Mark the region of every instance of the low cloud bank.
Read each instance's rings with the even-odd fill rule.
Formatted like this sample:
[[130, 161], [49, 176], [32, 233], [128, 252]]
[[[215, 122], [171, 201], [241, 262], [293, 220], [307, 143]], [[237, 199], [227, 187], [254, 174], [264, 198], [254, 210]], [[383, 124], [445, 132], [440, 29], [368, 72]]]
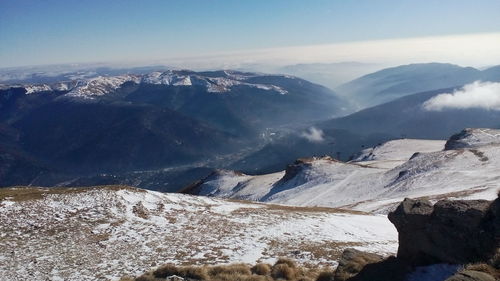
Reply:
[[310, 127], [309, 129], [301, 134], [301, 136], [305, 138], [311, 142], [323, 142], [324, 140], [324, 132], [320, 129], [318, 129], [314, 127]]
[[490, 110], [500, 110], [500, 83], [475, 81], [477, 82], [465, 85], [462, 89], [454, 91], [453, 93], [446, 93], [440, 94], [426, 101], [423, 105], [424, 109], [431, 111], [440, 111], [444, 109], [469, 109], [476, 108]]

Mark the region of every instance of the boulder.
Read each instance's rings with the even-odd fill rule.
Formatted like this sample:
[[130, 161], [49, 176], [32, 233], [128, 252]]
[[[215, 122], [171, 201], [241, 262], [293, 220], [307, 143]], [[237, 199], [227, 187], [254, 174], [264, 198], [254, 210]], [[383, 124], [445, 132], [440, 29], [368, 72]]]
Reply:
[[398, 259], [402, 259], [414, 265], [422, 265], [438, 263], [464, 264], [474, 262], [490, 260], [498, 250], [500, 225], [499, 198], [492, 202], [485, 200], [440, 200], [433, 206], [430, 201], [423, 199], [405, 199], [389, 217], [390, 221], [395, 225], [399, 233], [399, 240]]
[[343, 281], [347, 280], [357, 274], [368, 264], [380, 262], [384, 259], [382, 256], [372, 253], [363, 252], [352, 248], [346, 248], [343, 252], [341, 257], [339, 261], [339, 264], [335, 272], [334, 279], [336, 281]]
[[366, 264], [362, 270], [357, 274], [352, 277], [347, 279], [347, 281], [405, 281], [408, 274], [412, 271], [413, 267], [407, 263], [405, 261], [391, 256], [391, 257], [379, 262]]

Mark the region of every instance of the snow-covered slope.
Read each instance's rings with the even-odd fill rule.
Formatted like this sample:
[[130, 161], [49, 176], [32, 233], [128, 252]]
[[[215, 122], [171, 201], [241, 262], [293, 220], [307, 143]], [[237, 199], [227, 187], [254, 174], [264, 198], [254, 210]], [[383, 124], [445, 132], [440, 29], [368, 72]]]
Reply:
[[136, 275], [164, 263], [214, 264], [219, 263], [270, 261], [277, 257], [286, 256], [311, 264], [334, 265], [343, 248], [353, 247], [379, 253], [394, 253], [397, 248], [397, 232], [386, 217], [336, 209], [316, 208], [304, 208], [229, 201], [213, 198], [161, 193], [118, 186], [74, 189], [64, 189], [10, 188], [0, 189], [0, 275], [3, 280], [115, 280], [126, 274]]
[[483, 146], [493, 144], [500, 144], [500, 130], [496, 129], [489, 129], [485, 128], [479, 129], [469, 129], [464, 130], [461, 132], [452, 136], [447, 142], [444, 149], [450, 149], [471, 148]]
[[[179, 86], [203, 86], [208, 92], [215, 93], [222, 93], [230, 91], [231, 87], [242, 86], [257, 88], [262, 90], [271, 91], [281, 94], [287, 94], [287, 91], [280, 87], [272, 84], [254, 83], [247, 80], [260, 76], [258, 74], [228, 71], [223, 71], [219, 76], [209, 75], [205, 73], [195, 72], [183, 70], [170, 70], [163, 72], [153, 72], [142, 75], [133, 75], [129, 74], [114, 76], [98, 76], [96, 77], [52, 84], [41, 84], [23, 85], [28, 94], [32, 94], [47, 91], [68, 91], [67, 96], [72, 97], [77, 97], [90, 99], [113, 92], [121, 87], [127, 82], [131, 82], [137, 84], [149, 84]], [[286, 75], [286, 78], [292, 79], [294, 78]]]
[[122, 86], [125, 82], [132, 82], [137, 84], [141, 82], [141, 77], [136, 75], [124, 75], [120, 76], [107, 77], [101, 76], [85, 80], [78, 81], [76, 85], [66, 94], [66, 96], [87, 98], [91, 98], [97, 96], [102, 96], [114, 91]]
[[363, 162], [363, 165], [367, 165], [385, 168], [393, 168], [405, 162], [416, 152], [424, 153], [425, 152], [432, 152], [442, 150], [446, 141], [436, 140], [403, 139], [402, 139], [397, 140], [393, 140], [362, 151], [354, 158], [353, 162]]
[[[488, 129], [469, 129], [463, 134], [464, 138], [459, 140], [462, 148], [443, 150], [445, 141], [410, 140], [406, 139], [389, 141], [374, 148], [365, 150], [353, 161], [346, 163], [337, 161], [328, 157], [305, 159], [301, 159], [288, 166], [285, 172], [261, 176], [233, 175], [229, 172], [212, 175], [191, 189], [191, 193], [233, 198], [249, 199], [261, 201], [302, 206], [318, 206], [341, 207], [373, 212], [386, 213], [405, 197], [428, 197], [432, 199], [451, 198], [474, 198], [493, 199], [500, 188], [500, 131]], [[454, 136], [456, 142], [459, 137]]]

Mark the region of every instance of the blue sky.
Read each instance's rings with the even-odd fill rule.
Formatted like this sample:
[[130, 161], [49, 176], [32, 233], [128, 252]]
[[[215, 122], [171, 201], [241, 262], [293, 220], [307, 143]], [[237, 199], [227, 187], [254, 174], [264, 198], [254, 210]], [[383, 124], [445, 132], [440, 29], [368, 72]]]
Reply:
[[441, 0], [437, 1], [407, 0], [362, 0], [356, 1], [294, 0], [80, 0], [0, 0], [0, 67], [78, 62], [123, 61], [197, 56], [234, 51], [372, 40], [500, 32], [500, 0]]

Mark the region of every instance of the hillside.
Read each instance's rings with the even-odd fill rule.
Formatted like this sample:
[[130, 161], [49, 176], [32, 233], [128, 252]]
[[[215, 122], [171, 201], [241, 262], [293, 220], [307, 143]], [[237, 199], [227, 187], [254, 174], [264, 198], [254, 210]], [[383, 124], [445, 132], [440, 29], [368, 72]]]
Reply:
[[[456, 198], [475, 198], [490, 199], [495, 197], [500, 186], [500, 182], [496, 172], [500, 166], [500, 139], [498, 130], [482, 129], [470, 129], [451, 138], [445, 151], [445, 141], [403, 139], [390, 141], [362, 152], [352, 161], [345, 163], [327, 157], [300, 159], [287, 167], [286, 171], [260, 176], [249, 176], [228, 171], [215, 173], [185, 190], [185, 192], [218, 197], [243, 199], [306, 206], [348, 207], [357, 210], [386, 213], [405, 197]], [[454, 149], [452, 143], [458, 142], [462, 145]]]
[[311, 265], [333, 265], [344, 248], [351, 247], [382, 253], [395, 253], [397, 246], [397, 233], [386, 217], [345, 210], [324, 208], [307, 208], [251, 203], [175, 194], [167, 194], [120, 186], [108, 186], [88, 188], [0, 188], [0, 251], [0, 276], [6, 280], [17, 281], [29, 278], [37, 280], [115, 280], [124, 275], [137, 275], [162, 263], [195, 264], [271, 261], [280, 256], [288, 256]]
[[[427, 92], [418, 93], [406, 96], [387, 103], [365, 109], [341, 118], [337, 118], [318, 123], [317, 127], [326, 131], [328, 129], [341, 129], [350, 131], [367, 136], [377, 133], [392, 136], [391, 138], [399, 138], [403, 136], [408, 138], [431, 139], [443, 139], [447, 138], [452, 134], [465, 128], [500, 128], [500, 111], [496, 110], [489, 110], [483, 107], [453, 108], [444, 108], [441, 110], [429, 110], [423, 105], [430, 99], [444, 93], [452, 93], [463, 88], [458, 88], [451, 88], [434, 90]], [[469, 94], [473, 96], [474, 92]]]

